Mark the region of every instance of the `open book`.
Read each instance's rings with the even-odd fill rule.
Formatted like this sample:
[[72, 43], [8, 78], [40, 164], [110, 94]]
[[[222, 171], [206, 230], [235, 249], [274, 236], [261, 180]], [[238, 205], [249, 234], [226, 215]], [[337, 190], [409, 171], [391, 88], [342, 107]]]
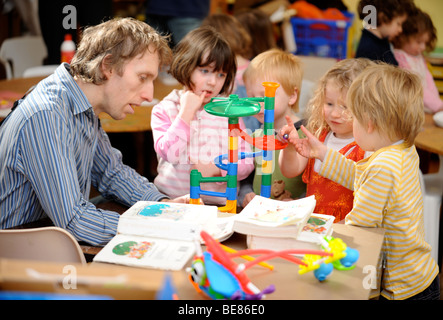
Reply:
[[[196, 241], [200, 241], [200, 233], [203, 229], [215, 237], [225, 234], [226, 230], [221, 230], [217, 217], [218, 208], [214, 206], [183, 204], [168, 202], [139, 201], [120, 216], [117, 234], [94, 258], [93, 262], [105, 262], [142, 267], [157, 268], [167, 270], [180, 270], [193, 255], [196, 247]], [[223, 228], [229, 229], [229, 226], [223, 225]]]
[[306, 223], [313, 211], [316, 205], [316, 201], [314, 196], [310, 196], [305, 198], [289, 201], [281, 201], [267, 198], [256, 195], [238, 215], [235, 220], [233, 228], [236, 232], [251, 235], [285, 237], [297, 238], [300, 233], [302, 228]]
[[[247, 236], [247, 244], [249, 249], [268, 249], [275, 250], [298, 249], [312, 249], [317, 250], [321, 247], [323, 237], [331, 235], [333, 231], [332, 227], [335, 217], [330, 215], [317, 214], [313, 213], [302, 228], [300, 233], [297, 237], [293, 237], [283, 234], [273, 235], [260, 235], [252, 234]], [[290, 228], [291, 226], [286, 227]]]

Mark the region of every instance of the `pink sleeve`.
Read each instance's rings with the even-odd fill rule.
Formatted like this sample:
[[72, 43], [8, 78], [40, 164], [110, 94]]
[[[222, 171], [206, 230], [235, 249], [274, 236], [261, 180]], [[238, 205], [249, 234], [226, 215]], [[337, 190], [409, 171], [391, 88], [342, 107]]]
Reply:
[[177, 117], [173, 120], [170, 115], [174, 109], [174, 103], [170, 101], [162, 101], [153, 108], [151, 116], [151, 125], [154, 143], [154, 148], [157, 154], [170, 163], [176, 163], [180, 157], [179, 150], [186, 150], [188, 142], [190, 138], [190, 127], [184, 121]]
[[400, 67], [404, 69], [411, 70], [411, 68], [407, 62], [406, 57], [406, 53], [403, 51], [395, 48], [394, 53], [395, 58], [399, 64], [399, 68]]

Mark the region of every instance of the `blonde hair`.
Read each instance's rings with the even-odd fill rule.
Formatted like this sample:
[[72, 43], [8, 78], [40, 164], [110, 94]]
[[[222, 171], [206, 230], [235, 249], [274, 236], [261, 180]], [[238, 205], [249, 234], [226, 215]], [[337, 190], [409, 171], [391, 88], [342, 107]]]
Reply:
[[306, 111], [307, 119], [307, 127], [315, 136], [319, 137], [324, 130], [330, 131], [330, 128], [325, 119], [323, 108], [325, 101], [325, 92], [328, 82], [331, 81], [342, 91], [349, 89], [354, 79], [366, 68], [375, 63], [370, 60], [365, 58], [358, 58], [356, 59], [347, 59], [339, 61], [320, 78], [317, 88], [315, 91], [313, 96], [309, 102]]
[[250, 81], [256, 78], [271, 80], [278, 82], [286, 93], [290, 96], [294, 94], [294, 89], [297, 89], [298, 96], [296, 102], [290, 106], [295, 112], [298, 112], [298, 108], [301, 86], [303, 75], [302, 62], [297, 56], [279, 49], [271, 49], [256, 56], [248, 66], [243, 75], [244, 82]]
[[152, 53], [157, 52], [160, 60], [160, 65], [164, 65], [169, 64], [172, 54], [166, 37], [162, 36], [146, 23], [132, 18], [115, 18], [95, 26], [89, 27], [84, 30], [82, 37], [70, 66], [70, 71], [73, 76], [82, 79], [83, 81], [95, 84], [100, 84], [106, 81], [106, 78], [102, 72], [102, 62], [108, 66], [116, 68], [116, 72], [121, 75], [126, 62], [140, 54], [145, 53], [147, 49]]
[[251, 37], [246, 29], [242, 25], [234, 16], [226, 14], [221, 13], [217, 14], [213, 14], [205, 18], [202, 23], [202, 26], [208, 25], [212, 26], [223, 35], [226, 40], [235, 54], [243, 57], [247, 59], [251, 56], [251, 47], [252, 41]]
[[234, 84], [237, 67], [235, 55], [224, 37], [212, 26], [202, 26], [191, 31], [179, 42], [175, 48], [173, 57], [169, 72], [174, 76], [179, 83], [193, 90], [195, 85], [191, 82], [191, 73], [198, 67], [206, 67], [213, 63], [215, 64], [214, 70], [218, 71], [221, 70], [226, 73], [226, 77], [225, 82], [219, 94], [231, 94]]
[[412, 146], [417, 135], [423, 126], [424, 120], [423, 97], [423, 90], [420, 78], [411, 72], [388, 64], [379, 64], [367, 68], [355, 79], [348, 92], [347, 99], [349, 107], [354, 117], [364, 126], [371, 121], [375, 129], [386, 135], [393, 141], [403, 139], [410, 146]]

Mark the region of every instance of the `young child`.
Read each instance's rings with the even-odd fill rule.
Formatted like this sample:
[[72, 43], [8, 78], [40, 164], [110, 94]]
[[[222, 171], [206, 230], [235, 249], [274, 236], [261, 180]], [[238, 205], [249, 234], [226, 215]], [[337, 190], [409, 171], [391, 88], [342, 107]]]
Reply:
[[262, 52], [278, 47], [276, 42], [275, 35], [273, 30], [273, 26], [267, 13], [257, 8], [246, 8], [239, 11], [235, 13], [235, 16], [249, 33], [251, 38], [253, 39], [251, 46], [251, 55], [248, 59], [252, 59]]
[[[158, 166], [158, 174], [154, 181], [155, 185], [167, 195], [180, 194], [188, 194], [190, 189], [190, 173], [193, 168], [200, 171], [204, 177], [223, 176], [227, 173], [214, 165], [214, 158], [228, 152], [228, 118], [210, 115], [202, 108], [215, 96], [228, 94], [232, 91], [236, 70], [236, 63], [235, 56], [226, 40], [213, 27], [205, 26], [196, 29], [187, 34], [183, 40], [175, 47], [173, 59], [170, 68], [171, 73], [185, 88], [181, 90], [174, 90], [152, 109], [151, 123], [155, 149], [159, 161]], [[238, 180], [245, 179], [254, 168], [252, 159], [245, 159], [238, 162]], [[226, 183], [203, 183], [201, 189], [213, 191], [224, 192], [226, 188]], [[218, 197], [205, 197], [201, 199], [207, 204], [224, 204], [226, 199]], [[243, 140], [239, 139], [239, 151], [250, 151], [249, 147]], [[239, 125], [244, 128], [240, 118]]]
[[236, 57], [237, 69], [233, 93], [238, 95], [241, 98], [246, 97], [246, 92], [242, 76], [250, 62], [249, 58], [251, 55], [251, 49], [252, 39], [248, 32], [234, 16], [226, 14], [221, 13], [210, 15], [204, 19], [201, 26], [208, 25], [213, 26], [216, 30], [222, 34], [228, 42]]
[[428, 14], [417, 8], [417, 9], [403, 24], [403, 31], [400, 35], [393, 39], [394, 51], [395, 58], [398, 62], [400, 67], [416, 72], [421, 78], [424, 91], [424, 107], [426, 112], [435, 113], [443, 110], [443, 102], [440, 98], [438, 90], [424, 58], [423, 52], [432, 52], [435, 48], [435, 44], [437, 39], [436, 34], [436, 30], [430, 17]]
[[419, 157], [414, 145], [414, 141], [424, 122], [423, 105], [423, 91], [419, 77], [409, 72], [396, 67], [383, 64], [368, 67], [355, 79], [348, 92], [347, 103], [353, 117], [353, 129], [355, 140], [362, 149], [374, 152], [370, 157], [358, 162], [351, 161], [322, 143], [302, 126], [302, 130], [308, 138], [296, 140], [297, 151], [304, 156], [318, 158], [322, 163], [319, 173], [354, 190], [354, 206], [345, 219], [346, 224], [364, 227], [382, 227], [385, 231], [381, 265], [384, 269], [378, 274], [381, 278], [381, 297], [389, 299], [439, 299], [440, 295], [438, 266], [431, 256], [431, 246], [424, 241], [423, 200], [419, 179]]
[[[338, 151], [353, 161], [358, 161], [368, 156], [354, 141], [352, 126], [352, 118], [346, 106], [346, 99], [347, 91], [355, 77], [373, 62], [367, 59], [345, 59], [337, 63], [320, 79], [318, 87], [306, 110], [308, 116], [307, 123], [308, 129], [315, 133], [316, 137], [326, 145]], [[353, 197], [353, 191], [319, 175], [320, 160], [308, 159], [298, 154], [293, 146], [289, 145], [286, 149], [282, 150], [279, 160], [281, 172], [288, 178], [294, 178], [302, 174], [303, 181], [307, 184], [306, 196], [315, 195], [317, 203], [314, 212], [322, 214], [334, 215], [336, 223], [343, 220], [348, 212], [352, 209]], [[298, 138], [298, 134], [291, 121], [288, 120], [288, 126], [283, 127], [292, 140], [293, 136]]]
[[[250, 36], [253, 40], [250, 47], [251, 50], [249, 60], [253, 60], [257, 55], [270, 49], [277, 48], [277, 45], [272, 23], [271, 22], [268, 14], [258, 8], [244, 8], [235, 12], [235, 17], [248, 32]], [[253, 132], [261, 126], [260, 122], [252, 116], [242, 118], [246, 127]]]
[[[376, 61], [382, 61], [397, 66], [398, 63], [394, 56], [390, 40], [402, 32], [402, 25], [410, 13], [414, 10], [415, 6], [412, 0], [360, 0], [357, 10], [361, 20], [365, 21], [365, 19], [368, 14], [368, 8], [375, 8], [376, 12], [376, 27], [369, 25], [365, 25], [361, 35], [360, 41], [355, 56], [357, 58], [364, 57]], [[369, 23], [374, 24], [375, 22], [368, 19]]]
[[[298, 105], [302, 79], [303, 75], [302, 65], [300, 59], [294, 55], [283, 51], [279, 49], [271, 49], [256, 56], [251, 62], [244, 74], [244, 79], [247, 93], [249, 97], [264, 97], [264, 93], [265, 89], [261, 83], [268, 81], [279, 83], [280, 87], [276, 91], [274, 107], [274, 128], [279, 129], [283, 127], [286, 123], [285, 117], [287, 116], [293, 124], [302, 120], [295, 115], [298, 110]], [[274, 167], [272, 175], [272, 183], [276, 182], [278, 187], [282, 186], [281, 181], [285, 183], [285, 191], [281, 190], [278, 194], [285, 194], [288, 196], [284, 199], [297, 198], [305, 194], [306, 189], [305, 185], [300, 178], [288, 179], [282, 175], [278, 166], [279, 149], [273, 153], [273, 160]], [[252, 181], [242, 181], [241, 192], [239, 199], [239, 204], [246, 205], [256, 194], [260, 194], [261, 176], [261, 157], [256, 160], [256, 166], [255, 175]], [[254, 116], [262, 123], [264, 122], [263, 108], [260, 113]], [[262, 129], [257, 129], [252, 136], [258, 137], [264, 134]]]

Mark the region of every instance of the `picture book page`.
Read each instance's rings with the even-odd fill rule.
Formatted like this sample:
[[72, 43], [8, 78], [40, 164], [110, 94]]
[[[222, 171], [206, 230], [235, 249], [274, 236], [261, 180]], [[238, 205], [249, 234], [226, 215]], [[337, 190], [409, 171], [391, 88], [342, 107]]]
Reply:
[[304, 223], [313, 211], [315, 207], [316, 203], [314, 196], [291, 201], [283, 201], [275, 200], [259, 196], [255, 196], [251, 202], [245, 207], [239, 215], [238, 221], [242, 221], [263, 226], [282, 226], [294, 224]]
[[94, 257], [93, 261], [119, 264], [138, 267], [143, 267], [167, 270], [181, 270], [193, 255], [195, 251], [195, 242], [161, 239], [124, 235], [117, 235]]

